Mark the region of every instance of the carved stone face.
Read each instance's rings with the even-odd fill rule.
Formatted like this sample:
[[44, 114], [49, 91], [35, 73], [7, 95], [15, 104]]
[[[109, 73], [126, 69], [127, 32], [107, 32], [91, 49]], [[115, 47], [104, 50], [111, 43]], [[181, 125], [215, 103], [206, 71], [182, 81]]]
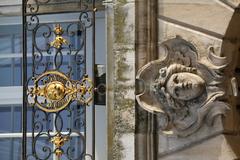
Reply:
[[168, 92], [173, 98], [181, 100], [190, 100], [195, 98], [202, 94], [204, 90], [205, 82], [201, 77], [195, 74], [186, 72], [181, 72], [183, 73], [176, 73], [172, 75], [171, 76], [168, 80], [166, 86], [166, 88]]

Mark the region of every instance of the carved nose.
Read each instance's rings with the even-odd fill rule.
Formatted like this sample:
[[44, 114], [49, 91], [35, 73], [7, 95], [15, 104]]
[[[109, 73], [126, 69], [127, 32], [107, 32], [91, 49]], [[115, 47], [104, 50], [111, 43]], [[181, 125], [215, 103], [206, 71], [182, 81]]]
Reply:
[[192, 83], [190, 82], [184, 82], [183, 84], [183, 88], [191, 88], [192, 87]]

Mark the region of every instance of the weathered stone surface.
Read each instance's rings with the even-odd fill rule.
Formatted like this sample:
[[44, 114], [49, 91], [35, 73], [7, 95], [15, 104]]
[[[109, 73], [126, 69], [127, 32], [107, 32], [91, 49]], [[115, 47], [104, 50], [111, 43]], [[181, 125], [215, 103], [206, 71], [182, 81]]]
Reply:
[[117, 132], [121, 134], [134, 132], [135, 124], [134, 107], [135, 103], [134, 94], [135, 86], [134, 88], [135, 81], [134, 72], [135, 72], [133, 64], [134, 64], [134, 53], [135, 53], [133, 49], [131, 50], [126, 49], [125, 50], [123, 45], [123, 49], [115, 50], [114, 54], [115, 56], [115, 64], [114, 69], [115, 67], [115, 78], [114, 91], [115, 89], [114, 95], [115, 99], [114, 100], [114, 105], [115, 125]]
[[240, 141], [240, 140], [239, 136], [228, 136], [221, 135], [207, 139], [189, 147], [184, 149], [179, 152], [176, 152], [170, 155], [163, 157], [159, 158], [159, 160], [209, 160], [234, 160], [239, 158], [240, 156], [240, 152], [239, 147], [240, 149], [240, 144], [235, 142]]
[[[170, 0], [159, 1], [159, 15], [158, 20], [159, 34], [159, 44], [178, 35], [190, 42], [194, 45], [199, 53], [200, 57], [206, 56], [209, 52], [209, 47], [213, 47], [216, 55], [228, 57], [229, 66], [225, 73], [226, 97], [225, 101], [231, 102], [231, 110], [225, 120], [223, 122], [220, 118], [214, 127], [205, 126], [200, 128], [199, 131], [187, 137], [183, 138], [166, 137], [159, 133], [159, 144], [158, 149], [159, 159], [168, 160], [190, 160], [194, 159], [215, 160], [225, 159], [232, 160], [239, 157], [238, 145], [240, 141], [239, 136], [229, 136], [226, 141], [218, 137], [228, 137], [224, 135], [225, 131], [229, 134], [239, 133], [239, 112], [236, 108], [236, 100], [233, 96], [230, 85], [231, 83], [230, 79], [234, 74], [234, 69], [237, 63], [237, 56], [239, 52], [237, 48], [239, 48], [239, 31], [235, 28], [239, 28], [239, 15], [238, 11], [234, 12], [234, 8], [239, 2], [234, 1], [235, 5], [228, 4], [233, 1], [207, 1], [203, 0], [199, 1], [182, 0], [184, 1]], [[209, 146], [213, 148], [217, 148], [213, 153]], [[164, 57], [160, 53], [158, 57]], [[221, 150], [217, 147], [222, 146]], [[160, 48], [159, 53], [163, 51]], [[204, 144], [198, 144], [203, 141]], [[227, 143], [232, 145], [224, 145]], [[222, 135], [216, 136], [221, 133]], [[211, 137], [216, 137], [212, 139]]]
[[108, 160], [120, 160], [124, 159], [133, 160], [134, 158], [134, 142], [135, 120], [135, 52], [134, 47], [135, 43], [135, 33], [134, 6], [134, 2], [130, 2], [123, 0], [118, 0], [120, 1], [115, 1], [111, 4], [107, 6], [108, 38], [108, 44], [107, 48], [108, 52], [108, 65], [107, 72], [109, 73], [108, 78], [108, 92], [110, 96], [108, 104], [108, 118], [109, 116], [108, 134], [110, 135], [108, 145]]
[[[200, 57], [205, 56], [207, 56], [208, 52], [210, 47], [213, 47], [216, 55], [221, 55], [221, 51], [222, 39], [216, 37], [211, 35], [206, 34], [202, 32], [194, 30], [195, 29], [190, 29], [186, 27], [169, 22], [166, 21], [161, 19], [158, 19], [158, 41], [159, 45], [163, 42], [169, 39], [175, 38], [176, 36], [177, 35], [190, 42], [195, 46], [198, 52]], [[163, 55], [159, 55], [160, 58]], [[160, 53], [161, 51], [157, 52]]]
[[[115, 0], [109, 9], [113, 10], [109, 14], [111, 26], [109, 30], [109, 59], [108, 71], [111, 76], [109, 78], [114, 78], [109, 85], [109, 92], [111, 96], [107, 97], [112, 99], [111, 104], [108, 105], [108, 111], [111, 122], [109, 124], [110, 141], [114, 139], [108, 147], [113, 149], [108, 159], [134, 159], [133, 139], [133, 132], [137, 122], [134, 121], [135, 113], [132, 106], [134, 106], [134, 84], [132, 75], [134, 70], [134, 62], [137, 58], [142, 63], [137, 62], [137, 65], [141, 66], [155, 56], [148, 57], [149, 54], [155, 55], [154, 53], [138, 54], [139, 57], [135, 58], [134, 43], [138, 41], [137, 46], [142, 51], [146, 51], [148, 46], [154, 45], [152, 41], [148, 38], [135, 41], [134, 28], [136, 27], [129, 21], [134, 21], [134, 15], [129, 14], [129, 12], [133, 13], [133, 5], [131, 1], [125, 0]], [[227, 43], [223, 39], [227, 31], [235, 8], [224, 1], [194, 0], [159, 0], [158, 31], [158, 43], [174, 38], [178, 35], [193, 44], [199, 54], [199, 59], [207, 56], [210, 51], [214, 51], [215, 55], [222, 56], [222, 55], [229, 56], [236, 52], [236, 48], [235, 43], [229, 42], [228, 47], [224, 47], [224, 52], [222, 47], [223, 43]], [[204, 123], [198, 131], [184, 138], [167, 136], [159, 132], [158, 139], [153, 139], [158, 141], [158, 159], [169, 160], [182, 160], [203, 159], [203, 153], [206, 155], [204, 160], [215, 160], [218, 156], [223, 159], [230, 160], [237, 157], [237, 151], [233, 150], [239, 146], [235, 145], [225, 145], [232, 140], [238, 141], [238, 137], [225, 138], [221, 134], [225, 132], [225, 127], [220, 116], [215, 119], [213, 127]], [[146, 137], [145, 133], [141, 133], [142, 143], [136, 143], [143, 145], [150, 145], [146, 147], [137, 148], [145, 153], [139, 154], [138, 159], [150, 159], [152, 153], [154, 148], [148, 147], [152, 144], [147, 143]], [[231, 124], [239, 114], [232, 114], [236, 110], [231, 110], [231, 115], [237, 116], [231, 119], [227, 124], [231, 125], [228, 131], [233, 131], [232, 128], [236, 128], [236, 123]], [[139, 35], [149, 32], [149, 25], [142, 25], [138, 27], [143, 31]], [[146, 6], [143, 10], [143, 17], [150, 18], [144, 13], [149, 12]], [[150, 23], [147, 20], [138, 24]], [[161, 47], [158, 56], [162, 58], [161, 51]], [[153, 123], [148, 121], [146, 125], [152, 125]], [[153, 150], [144, 151], [144, 149], [153, 149]], [[216, 152], [211, 151], [217, 148]], [[211, 47], [215, 50], [210, 50]]]
[[[115, 160], [119, 160], [126, 156], [126, 158], [130, 156], [127, 148], [124, 148], [125, 142], [120, 140], [125, 134], [134, 133], [135, 125], [135, 110], [134, 89], [135, 91], [134, 82], [135, 84], [134, 78], [135, 72], [134, 67], [134, 63], [133, 58], [135, 53], [133, 49], [130, 50], [123, 47], [122, 49], [114, 50], [113, 55], [114, 53], [114, 76], [113, 93], [114, 99], [113, 106], [107, 106], [113, 108], [111, 113], [113, 118], [113, 128], [109, 128], [113, 133], [113, 142], [112, 146], [113, 150], [112, 152], [113, 156], [111, 159]], [[128, 142], [126, 143], [134, 144], [134, 142]], [[132, 150], [134, 150], [134, 145], [132, 145]]]
[[130, 3], [126, 1], [126, 3], [124, 0], [122, 1], [117, 1], [115, 5], [114, 6], [114, 10], [113, 14], [114, 14], [114, 37], [114, 41], [115, 45], [122, 44], [128, 44], [126, 45], [133, 44], [131, 45], [135, 44], [135, 24], [134, 26], [135, 21], [134, 14], [135, 14], [135, 10], [134, 3], [130, 2]]
[[181, 23], [189, 25], [188, 27], [192, 28], [190, 27], [197, 29], [195, 30], [204, 29], [206, 33], [207, 32], [212, 32], [215, 34], [224, 35], [233, 14], [234, 10], [230, 8], [223, 5], [221, 5], [215, 1], [205, 1], [207, 0], [199, 1], [186, 1], [166, 0], [162, 0], [164, 1], [159, 1], [159, 17], [163, 16], [164, 17], [170, 18], [174, 23]]
[[224, 0], [233, 6], [236, 7], [238, 7], [240, 3], [240, 0]]
[[134, 153], [135, 151], [133, 146], [135, 145], [135, 139], [134, 141], [135, 136], [134, 133], [130, 133], [128, 134], [124, 134], [120, 139], [121, 142], [123, 146], [124, 150], [124, 154], [122, 158], [122, 160], [134, 160], [135, 153]]
[[[159, 133], [159, 137], [158, 154], [159, 159], [167, 155], [171, 155], [175, 153], [176, 152], [181, 152], [181, 151], [191, 147], [198, 144], [199, 142], [206, 141], [211, 137], [213, 137], [221, 134], [224, 130], [221, 118], [219, 116], [215, 121], [213, 126], [209, 126], [205, 124], [203, 124], [199, 130], [193, 134], [189, 136], [185, 137], [180, 137], [170, 136], [172, 135], [167, 136], [161, 133]], [[208, 154], [212, 154], [210, 153], [205, 153]], [[210, 159], [205, 159], [208, 160], [212, 160]], [[191, 158], [195, 158], [194, 156]], [[186, 159], [182, 159], [180, 160], [184, 160]]]

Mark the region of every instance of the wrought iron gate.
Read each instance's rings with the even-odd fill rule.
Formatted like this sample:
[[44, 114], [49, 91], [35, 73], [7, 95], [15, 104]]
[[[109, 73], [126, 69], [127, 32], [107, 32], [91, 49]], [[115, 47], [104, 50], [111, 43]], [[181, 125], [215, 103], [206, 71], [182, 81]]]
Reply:
[[[66, 8], [60, 10], [56, 0], [22, 0], [23, 10], [22, 14], [23, 22], [23, 82], [25, 82], [23, 89], [23, 108], [22, 112], [23, 122], [22, 160], [35, 159], [39, 160], [58, 159], [80, 160], [84, 159], [95, 159], [95, 117], [94, 96], [95, 89], [94, 85], [95, 45], [95, 15], [96, 9], [94, 0], [77, 0], [78, 10], [69, 10]], [[92, 152], [87, 154], [86, 147], [86, 141], [87, 137], [86, 126], [86, 107], [92, 105]], [[78, 20], [74, 22], [67, 22], [61, 23], [60, 20], [46, 23], [41, 20], [50, 15], [58, 17], [64, 14], [71, 14], [78, 15]], [[92, 57], [91, 78], [87, 76], [87, 58]], [[88, 30], [92, 31], [91, 40], [91, 46], [87, 47]], [[54, 6], [50, 10], [49, 6]]]

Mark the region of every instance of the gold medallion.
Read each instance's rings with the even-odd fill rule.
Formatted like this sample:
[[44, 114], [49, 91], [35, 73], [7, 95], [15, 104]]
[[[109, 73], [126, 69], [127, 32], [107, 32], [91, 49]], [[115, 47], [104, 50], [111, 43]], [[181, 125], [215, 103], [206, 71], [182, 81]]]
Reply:
[[71, 79], [61, 72], [57, 71], [48, 71], [46, 72], [45, 72], [34, 80], [34, 87], [31, 88], [28, 92], [28, 93], [34, 100], [34, 104], [46, 112], [55, 112], [59, 111], [63, 109], [67, 106], [73, 101], [77, 101], [81, 104], [85, 105], [89, 105], [93, 98], [93, 88], [92, 81], [87, 77], [89, 76], [84, 76], [82, 80], [80, 81], [71, 80]]

